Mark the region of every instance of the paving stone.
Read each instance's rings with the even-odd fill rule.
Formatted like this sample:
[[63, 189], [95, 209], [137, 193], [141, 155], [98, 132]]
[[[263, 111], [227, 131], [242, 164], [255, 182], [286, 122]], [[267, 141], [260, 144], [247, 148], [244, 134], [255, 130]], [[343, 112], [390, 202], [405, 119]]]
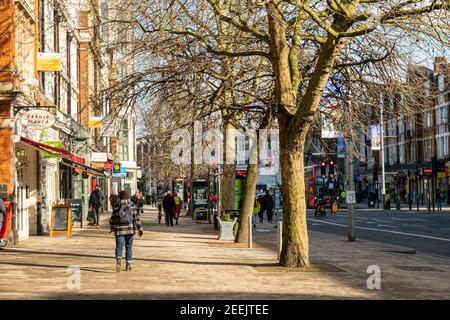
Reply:
[[[234, 299], [238, 300], [271, 299], [450, 299], [450, 259], [420, 254], [411, 255], [397, 254], [389, 251], [409, 249], [367, 241], [348, 242], [338, 236], [309, 231], [312, 270], [290, 270], [276, 266], [276, 232], [258, 232], [254, 234], [254, 249], [249, 249], [244, 245], [218, 240], [218, 231], [214, 230], [212, 224], [197, 224], [187, 217], [181, 217], [179, 225], [168, 228], [164, 225], [155, 224], [156, 209], [147, 207], [142, 217], [145, 225], [144, 237], [140, 239], [136, 237], [134, 243], [132, 271], [115, 273], [114, 248], [115, 242], [107, 227], [108, 214], [102, 215], [102, 229], [75, 229], [71, 240], [61, 236], [51, 239], [47, 237], [32, 237], [16, 246], [11, 245], [0, 253], [0, 270], [2, 277], [0, 284], [0, 299], [196, 299]], [[368, 290], [366, 284], [368, 276], [367, 267], [375, 264], [381, 268], [381, 290]], [[79, 266], [81, 274], [80, 289], [68, 290], [68, 266]], [[264, 223], [263, 228], [274, 227]]]

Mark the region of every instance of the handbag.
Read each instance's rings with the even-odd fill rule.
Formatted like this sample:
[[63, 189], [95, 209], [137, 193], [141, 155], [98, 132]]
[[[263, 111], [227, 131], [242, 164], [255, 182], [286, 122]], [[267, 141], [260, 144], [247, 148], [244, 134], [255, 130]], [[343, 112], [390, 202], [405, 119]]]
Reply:
[[93, 222], [94, 218], [94, 214], [92, 210], [89, 210], [87, 216], [87, 221], [89, 222]]

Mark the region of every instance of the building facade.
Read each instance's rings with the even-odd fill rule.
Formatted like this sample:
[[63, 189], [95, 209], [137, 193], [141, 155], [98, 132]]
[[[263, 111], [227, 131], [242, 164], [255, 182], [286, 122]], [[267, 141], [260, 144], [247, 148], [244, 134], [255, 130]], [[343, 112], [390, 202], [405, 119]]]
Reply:
[[[111, 121], [107, 121], [113, 105], [108, 99], [108, 89], [114, 79], [115, 61], [108, 50], [109, 31], [107, 27], [109, 1], [67, 0], [6, 0], [0, 2], [0, 12], [2, 12], [0, 42], [0, 141], [4, 149], [0, 154], [0, 196], [14, 202], [12, 237], [15, 242], [25, 239], [31, 235], [43, 235], [49, 232], [53, 204], [64, 204], [73, 198], [81, 201], [85, 219], [88, 208], [89, 195], [96, 185], [100, 185], [105, 194], [109, 195], [114, 186], [111, 169], [106, 164], [121, 160], [127, 168], [127, 176], [121, 179], [122, 184], [116, 189], [128, 188], [130, 192], [135, 192], [137, 175], [135, 139], [135, 118], [132, 113], [122, 114]], [[32, 112], [44, 112], [46, 116], [54, 119], [49, 126], [36, 128], [23, 121]], [[96, 160], [100, 156], [105, 158], [101, 166]], [[114, 148], [114, 142], [118, 142], [120, 147]], [[111, 122], [114, 126], [105, 126]]]

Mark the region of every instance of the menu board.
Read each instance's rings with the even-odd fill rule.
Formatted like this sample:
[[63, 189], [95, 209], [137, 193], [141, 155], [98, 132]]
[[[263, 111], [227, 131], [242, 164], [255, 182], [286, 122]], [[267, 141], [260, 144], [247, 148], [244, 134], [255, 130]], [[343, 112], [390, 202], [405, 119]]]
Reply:
[[66, 234], [71, 238], [72, 230], [72, 222], [71, 218], [72, 216], [71, 209], [71, 205], [53, 205], [52, 208], [51, 226], [50, 231], [50, 237], [53, 237], [54, 234]]
[[67, 199], [66, 202], [69, 206], [70, 205], [72, 213], [72, 221], [74, 222], [78, 222], [82, 223], [83, 212], [82, 211], [83, 208], [82, 203], [82, 199]]

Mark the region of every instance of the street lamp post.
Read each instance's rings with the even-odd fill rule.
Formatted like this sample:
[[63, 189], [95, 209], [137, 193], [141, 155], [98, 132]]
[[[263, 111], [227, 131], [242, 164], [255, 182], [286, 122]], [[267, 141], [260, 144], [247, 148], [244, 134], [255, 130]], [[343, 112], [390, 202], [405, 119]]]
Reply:
[[384, 136], [383, 115], [383, 103], [381, 103], [380, 114], [380, 122], [381, 142], [381, 156], [382, 176], [382, 188], [381, 193], [382, 191], [382, 197], [383, 209], [387, 208], [386, 207], [386, 199], [385, 178], [385, 166], [384, 145]]

